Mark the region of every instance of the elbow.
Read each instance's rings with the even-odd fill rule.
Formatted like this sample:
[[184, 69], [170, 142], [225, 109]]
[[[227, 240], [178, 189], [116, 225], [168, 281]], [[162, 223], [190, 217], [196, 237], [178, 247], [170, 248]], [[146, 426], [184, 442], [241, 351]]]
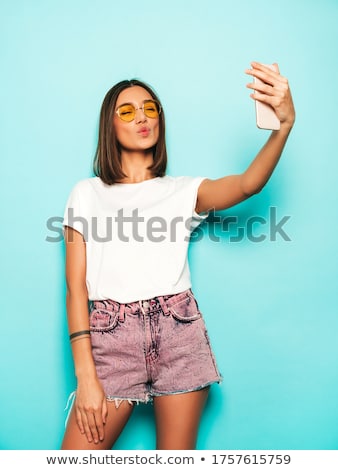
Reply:
[[255, 190], [252, 190], [252, 195], [254, 195], [259, 194], [262, 190], [264, 186], [260, 186], [253, 189]]
[[244, 186], [242, 189], [245, 199], [249, 198], [259, 193], [260, 193], [264, 186], [246, 185], [248, 186]]
[[241, 190], [245, 198], [248, 198], [259, 193], [263, 188], [264, 186], [264, 182], [262, 185], [262, 182], [254, 178], [250, 178], [249, 175], [248, 175], [243, 174], [241, 180]]

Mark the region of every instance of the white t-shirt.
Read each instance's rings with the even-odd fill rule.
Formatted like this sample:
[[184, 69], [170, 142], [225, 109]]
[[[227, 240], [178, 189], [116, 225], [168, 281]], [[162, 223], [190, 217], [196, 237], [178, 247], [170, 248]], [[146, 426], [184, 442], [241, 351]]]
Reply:
[[98, 177], [88, 178], [77, 183], [69, 196], [64, 215], [63, 225], [72, 227], [83, 235], [86, 242], [86, 280], [89, 300], [112, 299], [121, 303], [125, 303], [152, 298], [156, 296], [174, 294], [181, 292], [191, 287], [190, 274], [187, 257], [190, 234], [205, 218], [207, 214], [200, 215], [195, 212], [198, 188], [204, 177], [181, 177], [163, 176], [132, 184], [118, 184], [107, 185]]

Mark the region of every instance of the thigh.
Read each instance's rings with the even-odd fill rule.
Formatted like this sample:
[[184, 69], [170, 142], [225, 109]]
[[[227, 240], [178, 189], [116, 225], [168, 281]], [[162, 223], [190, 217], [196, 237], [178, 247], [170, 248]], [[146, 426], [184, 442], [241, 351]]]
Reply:
[[88, 442], [86, 435], [81, 433], [77, 424], [75, 414], [75, 408], [72, 409], [69, 418], [63, 440], [61, 450], [108, 450], [112, 448], [125, 426], [133, 410], [133, 406], [126, 401], [121, 402], [121, 403], [117, 409], [114, 402], [109, 401], [107, 402], [108, 412], [105, 427], [104, 436], [104, 440], [96, 444], [93, 442]]
[[154, 397], [154, 407], [156, 423], [157, 449], [168, 450], [182, 450], [195, 449], [199, 424], [202, 413], [209, 391], [209, 386], [201, 390], [184, 393]]

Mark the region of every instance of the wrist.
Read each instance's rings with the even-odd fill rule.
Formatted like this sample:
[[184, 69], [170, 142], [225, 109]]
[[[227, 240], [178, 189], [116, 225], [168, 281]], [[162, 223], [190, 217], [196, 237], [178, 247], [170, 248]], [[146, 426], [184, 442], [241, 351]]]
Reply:
[[289, 119], [282, 122], [281, 123], [281, 130], [282, 128], [289, 131], [292, 129], [292, 128], [295, 122], [295, 116], [291, 117], [293, 118], [289, 118]]
[[280, 125], [280, 129], [278, 130], [273, 131], [273, 134], [285, 137], [289, 137], [288, 136], [291, 131], [293, 127], [294, 121], [292, 123], [290, 122], [281, 122]]

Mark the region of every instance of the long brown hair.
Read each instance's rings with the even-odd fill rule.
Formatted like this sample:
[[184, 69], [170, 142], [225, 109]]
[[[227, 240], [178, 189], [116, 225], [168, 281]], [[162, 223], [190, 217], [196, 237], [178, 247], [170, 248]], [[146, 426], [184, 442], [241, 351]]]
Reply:
[[[94, 174], [102, 179], [103, 182], [109, 185], [116, 183], [126, 176], [122, 171], [121, 160], [121, 148], [116, 136], [113, 124], [113, 120], [117, 99], [120, 93], [125, 89], [134, 86], [139, 86], [148, 91], [152, 98], [160, 103], [160, 101], [153, 89], [147, 84], [136, 79], [122, 81], [113, 86], [107, 93], [102, 104], [100, 115], [98, 143], [95, 155], [93, 166]], [[159, 116], [159, 135], [157, 143], [153, 148], [153, 162], [148, 168], [152, 173], [154, 177], [159, 176], [164, 176], [167, 164], [167, 155], [165, 139], [165, 117], [164, 117], [163, 109]]]

